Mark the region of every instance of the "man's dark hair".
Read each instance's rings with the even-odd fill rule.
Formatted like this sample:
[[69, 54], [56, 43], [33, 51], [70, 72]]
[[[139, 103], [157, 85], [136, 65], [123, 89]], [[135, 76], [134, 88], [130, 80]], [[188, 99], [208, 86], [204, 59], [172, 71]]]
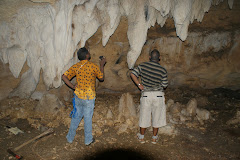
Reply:
[[79, 61], [80, 60], [85, 60], [86, 59], [86, 55], [89, 53], [87, 49], [84, 47], [83, 47], [79, 49], [77, 53]]
[[151, 57], [150, 60], [152, 60], [159, 61], [160, 59], [159, 60], [160, 55], [159, 51], [157, 49], [153, 49], [155, 50], [151, 51], [150, 56]]

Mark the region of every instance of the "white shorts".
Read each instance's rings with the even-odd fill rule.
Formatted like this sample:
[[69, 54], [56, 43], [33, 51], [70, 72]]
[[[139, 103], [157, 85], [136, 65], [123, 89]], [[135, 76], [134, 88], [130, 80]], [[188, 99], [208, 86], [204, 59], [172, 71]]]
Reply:
[[151, 126], [151, 118], [152, 120], [152, 127], [157, 128], [161, 127], [166, 125], [166, 110], [165, 101], [164, 92], [158, 91], [147, 91], [142, 93], [140, 101], [140, 111], [139, 126], [142, 128], [146, 128]]

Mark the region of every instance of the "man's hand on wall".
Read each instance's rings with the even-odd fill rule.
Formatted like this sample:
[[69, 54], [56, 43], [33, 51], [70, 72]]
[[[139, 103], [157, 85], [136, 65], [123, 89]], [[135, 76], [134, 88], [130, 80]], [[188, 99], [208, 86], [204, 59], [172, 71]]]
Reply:
[[106, 63], [107, 62], [105, 57], [102, 57], [100, 60], [100, 67], [101, 65], [103, 68]]

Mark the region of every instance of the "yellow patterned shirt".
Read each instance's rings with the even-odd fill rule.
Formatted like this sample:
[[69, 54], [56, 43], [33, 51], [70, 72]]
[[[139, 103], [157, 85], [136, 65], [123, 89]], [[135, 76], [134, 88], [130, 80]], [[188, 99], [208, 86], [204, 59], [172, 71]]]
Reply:
[[94, 99], [96, 96], [96, 77], [100, 79], [103, 78], [103, 73], [102, 73], [97, 65], [87, 60], [83, 60], [79, 62], [70, 67], [70, 68], [63, 74], [67, 76], [70, 81], [74, 76], [76, 76], [77, 84], [77, 86], [74, 93], [81, 99]]

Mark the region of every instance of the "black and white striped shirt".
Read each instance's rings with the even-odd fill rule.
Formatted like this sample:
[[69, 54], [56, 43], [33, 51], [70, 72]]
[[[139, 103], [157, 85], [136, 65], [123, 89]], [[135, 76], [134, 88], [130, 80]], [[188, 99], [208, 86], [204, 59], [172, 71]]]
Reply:
[[162, 90], [168, 86], [167, 72], [165, 68], [160, 65], [160, 64], [156, 62], [150, 61], [151, 62], [146, 62], [142, 63], [137, 67], [133, 69], [132, 73], [137, 77], [141, 76], [142, 85], [144, 86], [144, 90]]

